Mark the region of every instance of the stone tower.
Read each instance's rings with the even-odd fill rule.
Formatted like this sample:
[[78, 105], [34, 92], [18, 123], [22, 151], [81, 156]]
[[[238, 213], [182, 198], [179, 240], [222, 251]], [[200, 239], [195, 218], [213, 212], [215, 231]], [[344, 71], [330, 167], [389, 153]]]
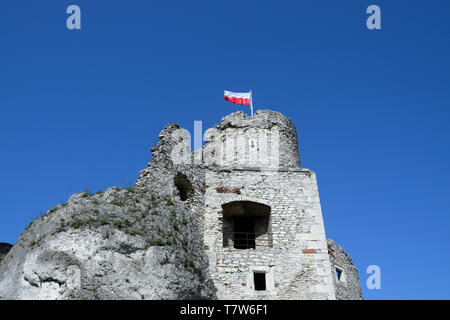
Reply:
[[316, 179], [315, 173], [300, 166], [296, 129], [289, 118], [277, 112], [259, 109], [252, 118], [240, 111], [224, 117], [219, 125], [206, 131], [203, 152], [203, 164], [205, 168], [206, 190], [204, 200], [204, 215], [203, 228], [205, 249], [209, 259], [210, 273], [218, 290], [218, 299], [332, 299], [336, 298]]
[[217, 289], [217, 298], [222, 299], [362, 299], [357, 271], [349, 257], [341, 247], [326, 239], [315, 172], [300, 166], [296, 128], [290, 119], [280, 113], [268, 110], [260, 110], [250, 117], [241, 111], [225, 116], [219, 124], [205, 131], [203, 149], [190, 153], [190, 135], [172, 122], [159, 134], [160, 142], [152, 149], [153, 159], [148, 168], [143, 170], [135, 186], [150, 189], [164, 189], [167, 194], [179, 197], [196, 215], [208, 264], [209, 275]]

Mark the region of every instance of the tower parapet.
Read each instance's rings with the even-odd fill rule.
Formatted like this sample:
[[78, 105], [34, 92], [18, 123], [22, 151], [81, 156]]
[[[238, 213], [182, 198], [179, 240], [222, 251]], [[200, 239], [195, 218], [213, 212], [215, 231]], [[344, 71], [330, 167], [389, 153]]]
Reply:
[[267, 110], [259, 110], [252, 116], [248, 116], [242, 111], [235, 112], [223, 118], [219, 124], [205, 132], [205, 145], [203, 148], [203, 164], [210, 165], [236, 167], [247, 167], [276, 168], [280, 167], [299, 168], [300, 164], [296, 128], [288, 117], [278, 112]]

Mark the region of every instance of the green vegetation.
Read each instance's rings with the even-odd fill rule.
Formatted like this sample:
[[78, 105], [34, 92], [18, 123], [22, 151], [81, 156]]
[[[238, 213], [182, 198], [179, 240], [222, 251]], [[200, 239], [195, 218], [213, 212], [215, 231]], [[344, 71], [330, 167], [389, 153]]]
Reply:
[[130, 236], [141, 235], [138, 231], [134, 230], [130, 230], [132, 231], [128, 231], [128, 234], [132, 235]]
[[117, 220], [115, 221], [114, 222], [114, 226], [115, 226], [120, 229], [121, 229], [125, 226], [124, 225], [122, 220]]
[[27, 230], [31, 227], [34, 222], [35, 221], [32, 221], [27, 225], [28, 226], [24, 229]]
[[166, 245], [165, 244], [165, 241], [163, 239], [159, 238], [158, 239], [154, 240], [156, 239], [152, 239], [150, 242], [151, 245], [162, 246]]
[[189, 258], [185, 257], [187, 258], [182, 259], [182, 263], [185, 269], [192, 273], [193, 271], [194, 273], [194, 260], [191, 258]]
[[169, 196], [166, 197], [166, 202], [168, 206], [173, 206], [174, 204], [174, 203], [171, 197]]
[[125, 203], [124, 202], [117, 199], [115, 199], [110, 202], [110, 203], [114, 205], [119, 206], [121, 207], [125, 205]]
[[75, 229], [81, 228], [81, 227], [86, 225], [87, 224], [83, 221], [79, 219], [75, 219], [71, 224], [71, 228], [72, 227]]
[[167, 253], [165, 253], [165, 257], [164, 258], [160, 263], [162, 265], [168, 264], [170, 261], [170, 260]]
[[178, 232], [179, 230], [178, 224], [176, 220], [174, 218], [172, 221], [172, 226], [174, 230]]
[[[195, 260], [189, 257], [196, 254], [190, 251], [190, 247], [188, 242], [181, 232], [188, 224], [189, 218], [179, 214], [179, 209], [176, 205], [175, 200], [169, 195], [159, 196], [146, 189], [136, 189], [132, 187], [125, 189], [129, 193], [124, 193], [124, 189], [115, 187], [114, 190], [122, 192], [109, 201], [98, 197], [92, 197], [87, 201], [78, 202], [76, 207], [71, 208], [72, 212], [67, 211], [66, 215], [59, 215], [54, 221], [55, 227], [52, 234], [72, 229], [91, 228], [111, 226], [102, 230], [103, 237], [107, 239], [112, 237], [115, 233], [111, 229], [118, 229], [130, 236], [142, 236], [147, 242], [146, 248], [153, 246], [165, 247], [169, 250], [176, 250], [186, 257], [178, 257], [179, 267], [188, 270], [197, 276], [198, 271], [195, 267]], [[169, 251], [161, 262], [162, 265], [170, 263], [171, 254]], [[63, 206], [59, 205], [50, 209], [49, 214], [58, 210]], [[31, 246], [39, 245], [41, 238], [30, 242]], [[104, 191], [97, 191], [95, 195], [102, 195]], [[84, 192], [83, 198], [87, 197], [88, 193]], [[32, 227], [33, 221], [26, 228]], [[116, 207], [108, 206], [107, 202]]]

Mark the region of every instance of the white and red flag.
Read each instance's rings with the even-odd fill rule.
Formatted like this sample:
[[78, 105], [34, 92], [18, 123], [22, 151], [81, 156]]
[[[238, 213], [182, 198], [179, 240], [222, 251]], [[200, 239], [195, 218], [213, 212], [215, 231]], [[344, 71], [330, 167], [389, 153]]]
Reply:
[[236, 104], [247, 105], [249, 105], [251, 110], [251, 115], [253, 116], [252, 92], [250, 91], [251, 92], [238, 93], [225, 90], [224, 91], [224, 96], [225, 100]]
[[241, 93], [237, 93], [225, 90], [224, 93], [225, 100], [236, 104], [251, 105], [251, 92]]

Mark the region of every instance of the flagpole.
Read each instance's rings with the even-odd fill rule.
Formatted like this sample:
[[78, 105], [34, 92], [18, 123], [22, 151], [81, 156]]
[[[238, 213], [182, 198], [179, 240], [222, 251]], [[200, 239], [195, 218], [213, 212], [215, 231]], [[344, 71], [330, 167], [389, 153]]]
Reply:
[[250, 89], [250, 102], [251, 112], [251, 116], [253, 116], [253, 111], [252, 96], [252, 92]]

